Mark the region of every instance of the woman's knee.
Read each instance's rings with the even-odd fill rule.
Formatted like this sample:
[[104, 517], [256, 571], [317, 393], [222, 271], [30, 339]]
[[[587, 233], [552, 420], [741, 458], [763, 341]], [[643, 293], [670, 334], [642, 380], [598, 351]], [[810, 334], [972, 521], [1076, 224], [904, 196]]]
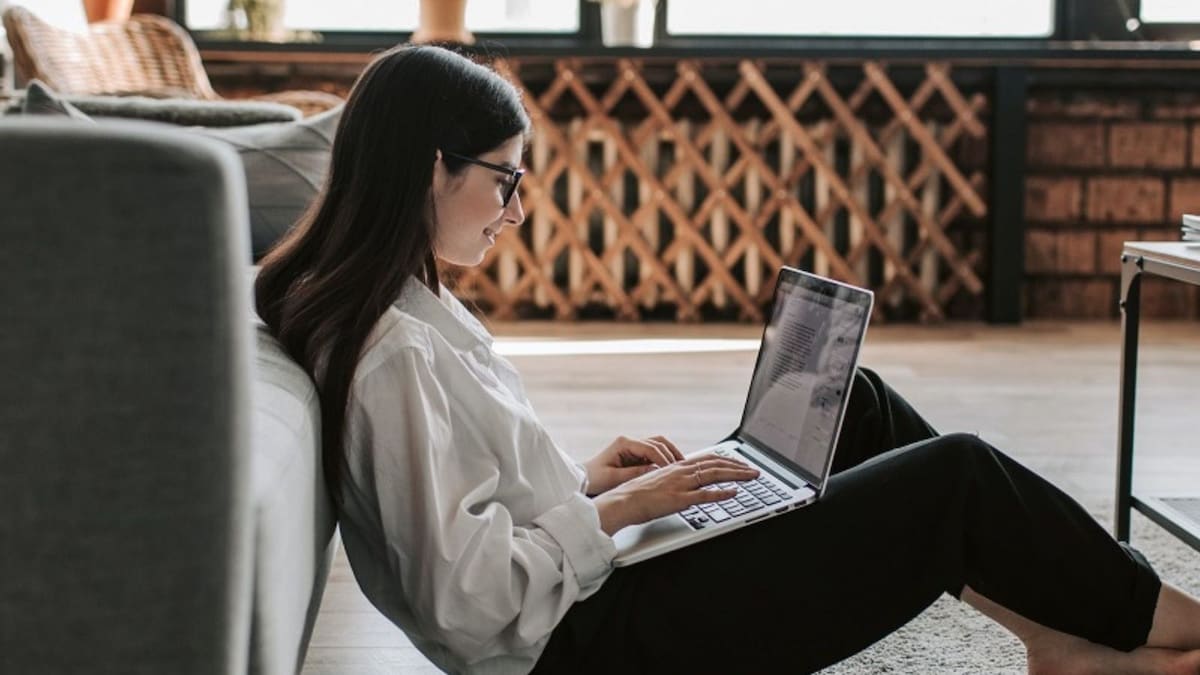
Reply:
[[857, 369], [859, 373], [874, 381], [882, 381], [881, 376], [872, 368], [866, 366], [858, 365]]
[[861, 365], [857, 367], [853, 383], [854, 387], [862, 387], [870, 390], [874, 398], [879, 398], [883, 382], [881, 376], [875, 371], [868, 367]]
[[930, 448], [940, 461], [960, 464], [969, 469], [974, 470], [987, 465], [994, 465], [999, 451], [975, 434], [960, 432], [955, 432], [938, 437], [929, 443]]
[[859, 366], [851, 383], [848, 414], [852, 419], [856, 416], [879, 413], [882, 404], [879, 385], [881, 381], [875, 372], [867, 368]]

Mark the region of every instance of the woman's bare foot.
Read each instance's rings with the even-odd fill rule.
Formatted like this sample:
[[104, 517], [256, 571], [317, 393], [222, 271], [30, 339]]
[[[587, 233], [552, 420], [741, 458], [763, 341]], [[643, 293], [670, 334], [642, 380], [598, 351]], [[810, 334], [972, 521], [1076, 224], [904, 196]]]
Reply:
[[1200, 675], [1200, 650], [1184, 651], [1162, 648], [1141, 647], [1130, 652], [1123, 652], [1079, 638], [1061, 634], [1042, 645], [1029, 645], [1027, 653], [1029, 675], [1100, 675], [1110, 673], [1118, 675]]
[[1049, 628], [1023, 617], [979, 594], [969, 587], [963, 588], [962, 599], [1009, 630], [1024, 643], [1027, 651], [1028, 671], [1032, 675], [1137, 675], [1142, 674], [1167, 675], [1200, 675], [1200, 649], [1195, 648], [1197, 643], [1192, 633], [1198, 630], [1191, 620], [1194, 599], [1164, 584], [1155, 616], [1156, 631], [1152, 630], [1149, 642], [1156, 645], [1167, 644], [1185, 646], [1183, 650], [1161, 647], [1142, 647], [1129, 652], [1124, 652]]

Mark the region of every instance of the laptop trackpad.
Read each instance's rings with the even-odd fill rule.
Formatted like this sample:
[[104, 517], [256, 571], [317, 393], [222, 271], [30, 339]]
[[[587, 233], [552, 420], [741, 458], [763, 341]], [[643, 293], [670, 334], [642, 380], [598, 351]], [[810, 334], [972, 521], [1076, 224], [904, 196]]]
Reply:
[[636, 548], [642, 548], [665, 543], [671, 540], [687, 537], [696, 531], [675, 513], [638, 526], [624, 528], [613, 537], [619, 556]]

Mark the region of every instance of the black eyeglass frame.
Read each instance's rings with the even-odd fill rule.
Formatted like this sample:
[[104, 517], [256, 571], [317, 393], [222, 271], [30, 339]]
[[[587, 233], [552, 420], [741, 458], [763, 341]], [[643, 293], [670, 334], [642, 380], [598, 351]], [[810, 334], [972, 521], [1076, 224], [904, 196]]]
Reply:
[[502, 198], [502, 207], [507, 208], [513, 196], [516, 192], [522, 177], [526, 173], [526, 169], [516, 169], [448, 151], [442, 150], [445, 156], [450, 157], [508, 175], [512, 179], [510, 183], [506, 184], [506, 190]]

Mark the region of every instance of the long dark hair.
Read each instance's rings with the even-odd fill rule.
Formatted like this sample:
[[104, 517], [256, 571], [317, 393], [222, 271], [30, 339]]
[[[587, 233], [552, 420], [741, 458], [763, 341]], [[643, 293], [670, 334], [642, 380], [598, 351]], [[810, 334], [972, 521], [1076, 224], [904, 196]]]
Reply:
[[[381, 54], [368, 65], [355, 84], [339, 120], [325, 186], [303, 217], [263, 258], [255, 286], [257, 312], [289, 354], [314, 378], [321, 404], [323, 470], [332, 494], [337, 498], [343, 460], [343, 433], [351, 382], [369, 333], [412, 275], [438, 294], [440, 281], [433, 247], [435, 226], [430, 192], [437, 149], [474, 157], [494, 149], [514, 136], [528, 134], [530, 124], [516, 89], [490, 69], [445, 49], [427, 46], [399, 46]], [[442, 160], [451, 174], [461, 171], [466, 164], [444, 156]]]

